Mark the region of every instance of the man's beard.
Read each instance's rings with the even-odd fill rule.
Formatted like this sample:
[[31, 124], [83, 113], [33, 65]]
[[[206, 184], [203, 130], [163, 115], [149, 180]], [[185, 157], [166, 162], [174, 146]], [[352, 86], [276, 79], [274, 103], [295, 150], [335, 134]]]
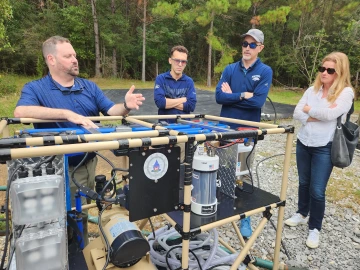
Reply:
[[245, 60], [250, 60], [251, 58], [251, 56], [249, 55], [242, 55], [242, 58]]
[[79, 69], [80, 68], [76, 67], [77, 68], [73, 67], [69, 69], [68, 69], [67, 73], [72, 76], [74, 76], [74, 77], [79, 75]]

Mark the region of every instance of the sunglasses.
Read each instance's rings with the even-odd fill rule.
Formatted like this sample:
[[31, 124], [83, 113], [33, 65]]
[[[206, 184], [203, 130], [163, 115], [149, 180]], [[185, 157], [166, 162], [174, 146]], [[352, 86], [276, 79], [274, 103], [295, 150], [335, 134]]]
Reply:
[[57, 82], [55, 82], [52, 78], [51, 76], [51, 79], [58, 90], [64, 95], [68, 95], [72, 94], [72, 93], [76, 95], [81, 94], [84, 89], [84, 87], [81, 83], [80, 81], [75, 79], [74, 82], [74, 83], [78, 83], [80, 85], [80, 89], [65, 89], [60, 87]]
[[73, 93], [73, 94], [77, 95], [82, 93], [83, 89], [81, 88], [82, 89], [72, 90], [61, 90], [59, 89], [63, 95], [69, 95]]
[[246, 41], [245, 40], [242, 44], [242, 47], [247, 48], [248, 46], [252, 49], [254, 49], [258, 46], [261, 46], [261, 44], [259, 45], [255, 42], [249, 43]]
[[173, 60], [177, 65], [182, 64], [186, 65], [188, 62], [187, 60], [183, 60], [171, 58], [171, 60]]
[[322, 73], [325, 71], [327, 71], [328, 74], [331, 75], [335, 73], [337, 71], [333, 68], [326, 68], [322, 66], [320, 66], [319, 68], [318, 66], [318, 71]]

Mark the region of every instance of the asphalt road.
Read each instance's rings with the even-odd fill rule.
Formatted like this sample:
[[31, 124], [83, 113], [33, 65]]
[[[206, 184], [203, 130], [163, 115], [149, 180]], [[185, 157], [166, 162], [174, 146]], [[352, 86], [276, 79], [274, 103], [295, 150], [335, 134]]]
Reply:
[[[220, 114], [221, 105], [217, 104], [215, 100], [215, 93], [210, 91], [202, 90], [197, 89], [197, 101], [196, 108], [194, 113], [205, 114], [217, 116]], [[272, 121], [275, 115], [274, 109], [275, 106], [277, 117], [278, 119], [291, 118], [293, 114], [295, 106], [286, 104], [274, 103], [274, 107], [271, 104], [268, 99], [262, 109], [262, 112], [266, 115], [264, 119], [268, 119], [269, 116]], [[154, 102], [153, 93], [153, 89], [136, 89], [136, 93], [142, 93], [146, 99], [144, 103], [138, 111], [134, 110], [130, 113], [133, 115], [150, 115], [157, 114], [157, 108]], [[104, 90], [104, 92], [110, 99], [116, 103], [124, 102], [124, 97], [127, 91], [128, 90]]]

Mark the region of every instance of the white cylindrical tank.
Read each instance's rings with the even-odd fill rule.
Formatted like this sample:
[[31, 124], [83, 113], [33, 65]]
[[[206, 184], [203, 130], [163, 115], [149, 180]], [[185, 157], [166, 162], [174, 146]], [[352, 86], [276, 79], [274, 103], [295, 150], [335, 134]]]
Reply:
[[193, 161], [193, 173], [192, 182], [193, 186], [192, 191], [192, 196], [191, 209], [195, 214], [202, 215], [211, 215], [215, 213], [217, 209], [216, 186], [217, 175], [217, 171], [219, 167], [219, 158], [217, 155], [213, 156], [203, 155], [196, 155], [195, 153]]

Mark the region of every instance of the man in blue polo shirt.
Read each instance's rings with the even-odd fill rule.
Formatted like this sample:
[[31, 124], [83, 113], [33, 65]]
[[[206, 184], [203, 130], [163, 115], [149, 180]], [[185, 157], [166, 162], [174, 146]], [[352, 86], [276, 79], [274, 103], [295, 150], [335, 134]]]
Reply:
[[[250, 29], [247, 33], [243, 34], [242, 53], [242, 57], [239, 61], [229, 65], [225, 68], [219, 81], [216, 88], [216, 102], [222, 105], [220, 116], [237, 119], [260, 122], [261, 116], [261, 108], [265, 103], [272, 81], [272, 69], [268, 66], [262, 63], [258, 55], [264, 48], [264, 36], [263, 32], [257, 29]], [[240, 230], [243, 236], [250, 237], [252, 233], [249, 217], [241, 221]], [[229, 127], [236, 129], [243, 126], [231, 123]]]
[[[188, 114], [195, 110], [196, 102], [196, 92], [193, 80], [183, 73], [187, 63], [188, 51], [184, 46], [176, 46], [171, 49], [169, 60], [171, 67], [170, 71], [158, 75], [155, 81], [154, 92], [154, 99], [155, 103], [158, 108], [158, 115], [167, 115]], [[175, 118], [166, 120], [170, 123], [175, 122]]]
[[[22, 90], [21, 96], [16, 106], [14, 113], [14, 117], [20, 117], [56, 120], [66, 120], [69, 122], [58, 122], [34, 124], [35, 128], [49, 128], [76, 127], [80, 125], [86, 128], [98, 128], [95, 124], [84, 116], [99, 116], [99, 111], [104, 115], [125, 115], [132, 109], [138, 109], [145, 99], [141, 94], [133, 94], [135, 88], [133, 85], [126, 94], [124, 99], [124, 103], [116, 104], [107, 98], [95, 83], [78, 77], [79, 71], [78, 62], [75, 51], [68, 39], [58, 36], [53, 36], [44, 42], [42, 48], [43, 55], [49, 70], [48, 75], [41, 79], [27, 83]], [[92, 189], [94, 188], [95, 170], [97, 162], [95, 153], [90, 153], [84, 164], [77, 169], [75, 175], [77, 182]], [[69, 157], [69, 175], [80, 162], [85, 155], [79, 155], [77, 156]], [[74, 205], [74, 195], [77, 188], [71, 181], [71, 191], [72, 205]]]

